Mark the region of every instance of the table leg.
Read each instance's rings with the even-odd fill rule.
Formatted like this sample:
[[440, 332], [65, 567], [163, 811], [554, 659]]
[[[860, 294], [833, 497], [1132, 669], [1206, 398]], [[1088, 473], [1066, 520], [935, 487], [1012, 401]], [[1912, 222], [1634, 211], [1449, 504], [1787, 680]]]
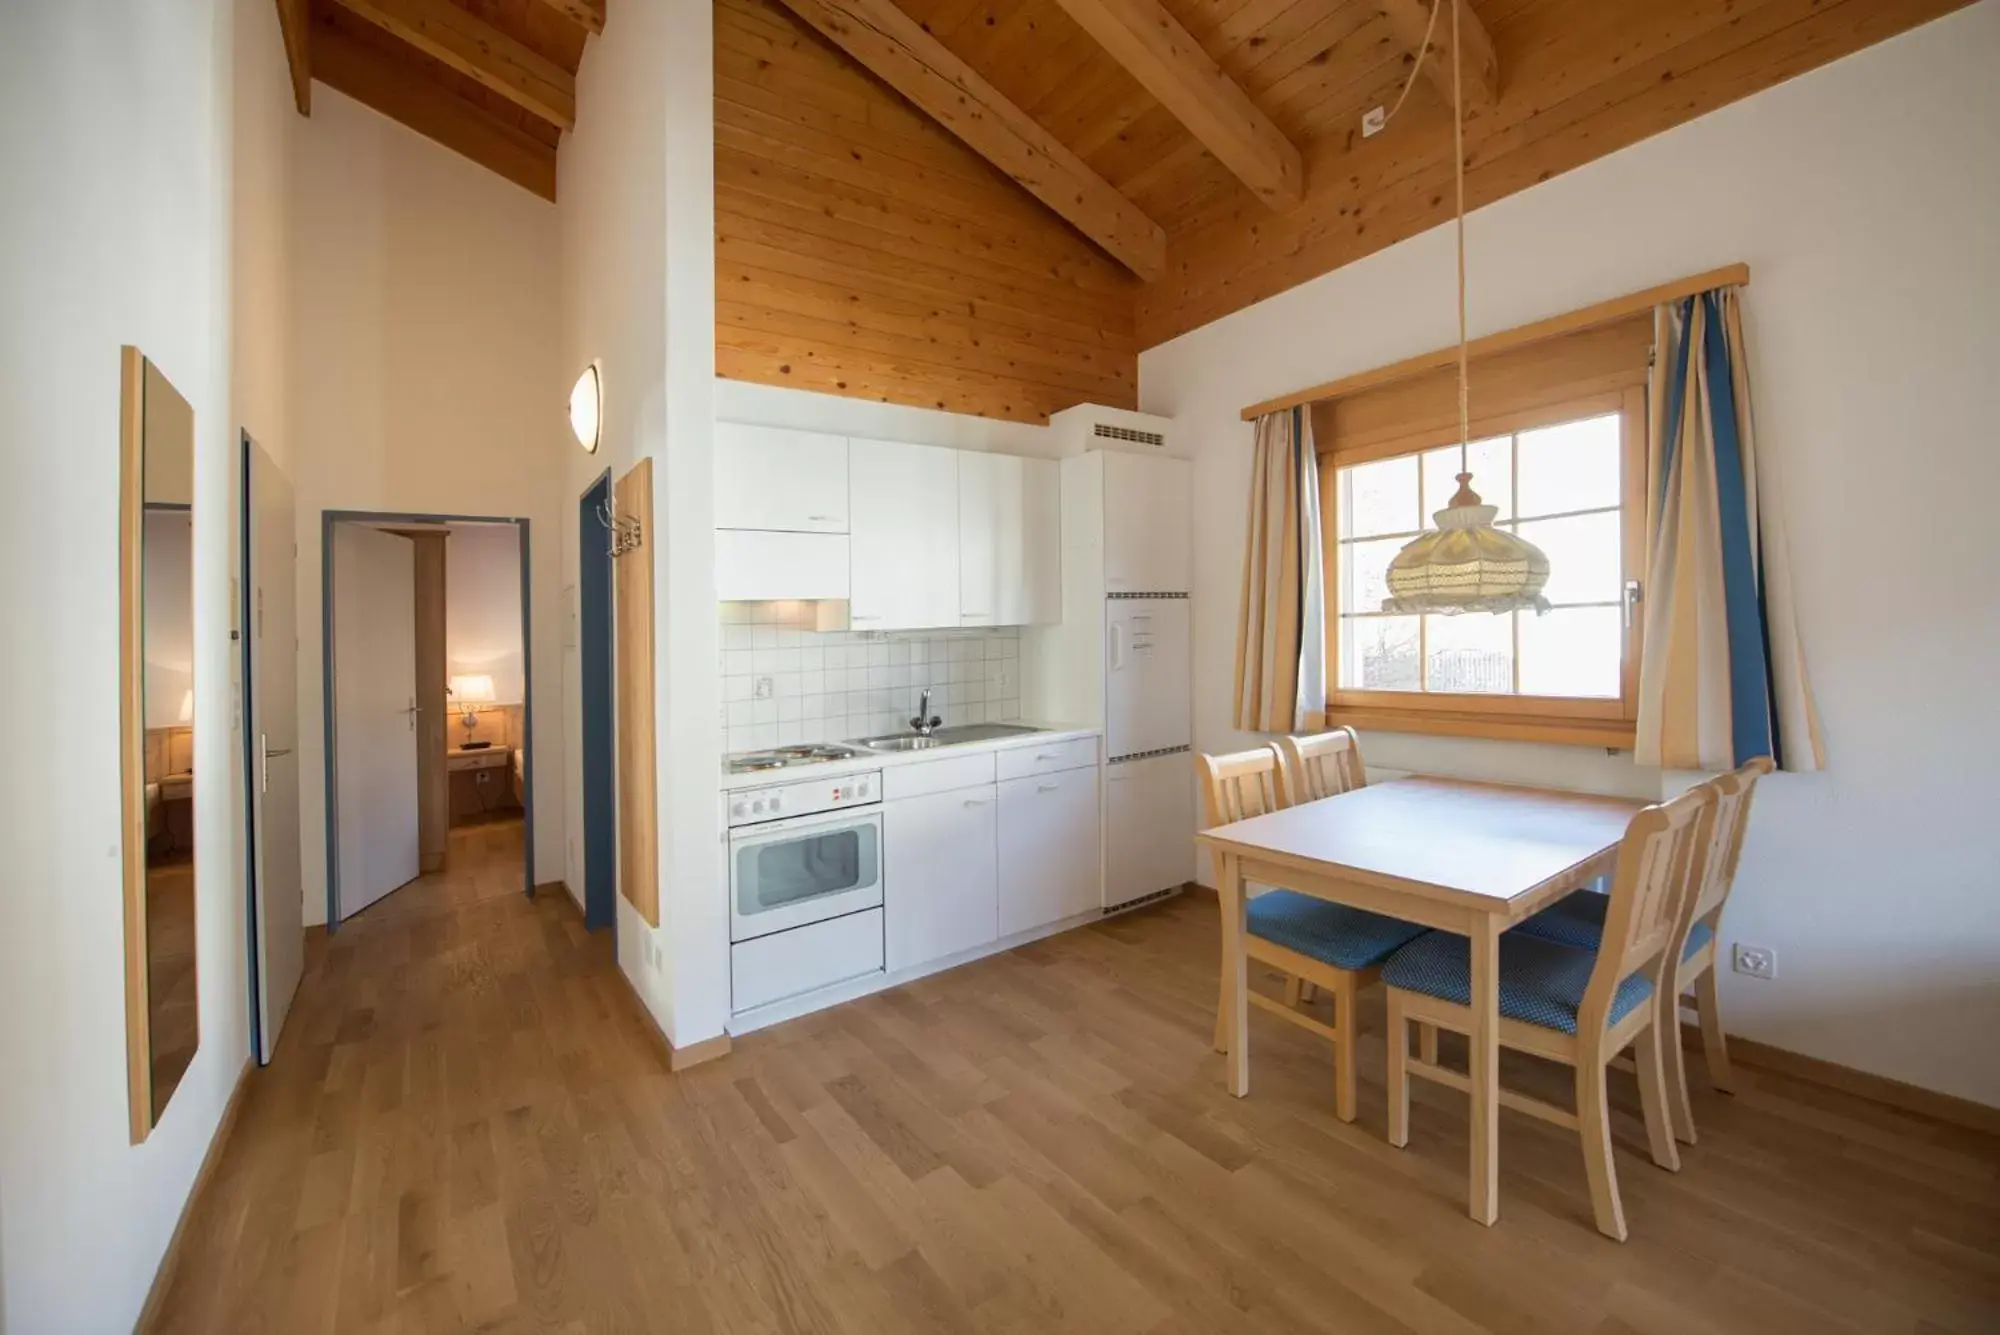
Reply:
[[1470, 1031], [1468, 1035], [1470, 1096], [1470, 1175], [1469, 1214], [1476, 1222], [1491, 1226], [1498, 1217], [1498, 1085], [1499, 1079], [1498, 954], [1500, 928], [1496, 917], [1481, 914], [1470, 931]]
[[1219, 893], [1222, 924], [1223, 965], [1223, 991], [1226, 997], [1227, 1047], [1226, 1065], [1228, 1090], [1233, 1096], [1242, 1097], [1248, 1093], [1247, 961], [1245, 950], [1247, 926], [1240, 860], [1234, 853], [1226, 853], [1222, 859]]

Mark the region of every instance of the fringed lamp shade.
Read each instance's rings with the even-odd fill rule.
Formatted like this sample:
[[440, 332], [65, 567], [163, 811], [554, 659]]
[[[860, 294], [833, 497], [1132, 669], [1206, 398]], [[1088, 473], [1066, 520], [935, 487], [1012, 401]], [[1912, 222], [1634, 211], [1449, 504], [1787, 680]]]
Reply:
[[1480, 612], [1501, 613], [1519, 610], [1548, 611], [1549, 604], [1541, 594], [1550, 573], [1549, 559], [1536, 545], [1493, 526], [1498, 507], [1483, 504], [1470, 487], [1470, 473], [1458, 474], [1459, 487], [1448, 507], [1434, 514], [1438, 529], [1420, 534], [1400, 550], [1387, 569], [1386, 580], [1390, 595], [1381, 605], [1384, 612], [1404, 614]]

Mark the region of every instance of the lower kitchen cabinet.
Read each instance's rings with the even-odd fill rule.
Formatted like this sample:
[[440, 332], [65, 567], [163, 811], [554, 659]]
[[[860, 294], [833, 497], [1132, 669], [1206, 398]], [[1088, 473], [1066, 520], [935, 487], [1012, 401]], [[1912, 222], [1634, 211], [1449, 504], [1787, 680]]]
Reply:
[[884, 881], [886, 968], [892, 972], [992, 943], [998, 934], [997, 809], [995, 787], [990, 784], [888, 802], [883, 807]]
[[998, 933], [1004, 937], [1100, 908], [1100, 819], [1096, 766], [1006, 780], [998, 785]]

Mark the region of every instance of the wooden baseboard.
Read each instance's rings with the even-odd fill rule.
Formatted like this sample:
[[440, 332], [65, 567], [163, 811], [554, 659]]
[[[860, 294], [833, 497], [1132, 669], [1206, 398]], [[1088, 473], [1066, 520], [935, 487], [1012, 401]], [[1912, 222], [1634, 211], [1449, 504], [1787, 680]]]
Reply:
[[[1726, 1036], [1731, 1062], [1813, 1083], [1958, 1127], [1991, 1135], [2000, 1135], [2000, 1108], [1795, 1052], [1733, 1034]], [[1683, 1036], [1685, 1045], [1699, 1049], [1698, 1029], [1684, 1025]]]
[[677, 1073], [699, 1064], [725, 1056], [731, 1050], [732, 1040], [727, 1033], [677, 1049], [664, 1033], [630, 979], [621, 968], [617, 972], [626, 989], [629, 999], [647, 1031], [659, 1048], [669, 1070]]
[[187, 1224], [210, 1181], [234, 1132], [248, 1086], [248, 1078], [256, 1063], [247, 1056], [177, 1220], [133, 1330], [142, 1332], [152, 1329], [175, 1275]]

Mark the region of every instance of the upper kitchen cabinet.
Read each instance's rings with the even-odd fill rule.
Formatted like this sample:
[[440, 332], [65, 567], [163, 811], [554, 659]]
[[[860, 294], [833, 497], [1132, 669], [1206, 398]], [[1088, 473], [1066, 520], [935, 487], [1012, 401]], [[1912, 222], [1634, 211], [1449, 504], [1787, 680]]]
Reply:
[[1106, 593], [1184, 593], [1190, 591], [1191, 466], [1186, 460], [1103, 451], [1104, 575]]
[[892, 442], [849, 439], [848, 446], [851, 548], [850, 621], [855, 630], [919, 629], [960, 626], [959, 453], [949, 449]]
[[845, 533], [849, 531], [849, 476], [847, 439], [842, 436], [756, 425], [716, 423], [715, 461], [716, 525], [717, 529], [781, 531], [807, 533]]
[[1061, 590], [1060, 471], [1056, 461], [997, 454], [963, 452], [958, 455], [959, 576], [959, 624], [967, 627], [1021, 625], [1061, 621]]

